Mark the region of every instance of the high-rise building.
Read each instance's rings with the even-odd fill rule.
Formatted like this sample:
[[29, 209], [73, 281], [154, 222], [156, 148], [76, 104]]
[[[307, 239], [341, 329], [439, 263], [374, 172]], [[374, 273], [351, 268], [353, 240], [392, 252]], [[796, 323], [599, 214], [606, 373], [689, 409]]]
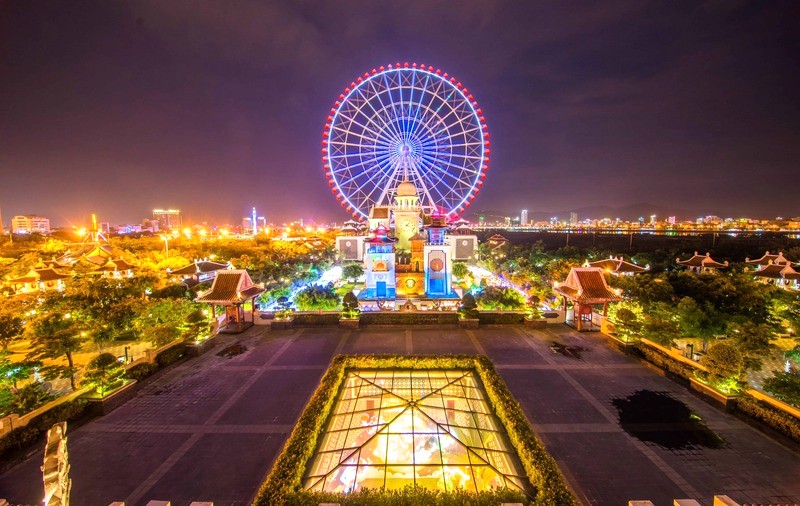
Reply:
[[18, 234], [28, 234], [33, 233], [50, 234], [50, 223], [48, 218], [36, 215], [17, 215], [12, 218], [12, 232]]
[[528, 225], [528, 210], [524, 208], [521, 212], [520, 219], [520, 226], [524, 227]]
[[578, 216], [577, 212], [570, 212], [570, 225], [577, 225], [578, 223]]
[[153, 219], [158, 222], [158, 226], [159, 230], [182, 229], [182, 216], [180, 210], [176, 209], [153, 209]]

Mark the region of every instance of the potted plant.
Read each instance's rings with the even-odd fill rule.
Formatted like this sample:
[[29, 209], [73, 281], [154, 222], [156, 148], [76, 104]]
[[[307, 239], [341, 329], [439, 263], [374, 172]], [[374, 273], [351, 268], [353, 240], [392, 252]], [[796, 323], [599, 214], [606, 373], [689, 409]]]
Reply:
[[478, 320], [479, 313], [477, 303], [473, 295], [468, 291], [462, 298], [458, 311], [459, 319], [459, 326], [463, 328], [478, 328], [479, 324], [479, 318]]
[[115, 355], [107, 352], [96, 355], [87, 365], [83, 379], [83, 383], [93, 388], [87, 395], [87, 399], [93, 406], [98, 415], [106, 414], [128, 400], [133, 394], [134, 379], [127, 383], [123, 377], [126, 371]]
[[342, 298], [342, 310], [339, 321], [339, 326], [346, 328], [359, 328], [360, 312], [361, 312], [357, 298], [351, 290]]
[[291, 306], [289, 298], [285, 296], [282, 296], [278, 298], [276, 303], [277, 309], [275, 313], [275, 317], [271, 325], [273, 329], [289, 329], [293, 327], [294, 315], [293, 317], [294, 311]]
[[540, 300], [538, 296], [530, 296], [527, 301], [524, 321], [525, 325], [534, 328], [544, 328], [547, 326], [547, 322], [539, 308]]

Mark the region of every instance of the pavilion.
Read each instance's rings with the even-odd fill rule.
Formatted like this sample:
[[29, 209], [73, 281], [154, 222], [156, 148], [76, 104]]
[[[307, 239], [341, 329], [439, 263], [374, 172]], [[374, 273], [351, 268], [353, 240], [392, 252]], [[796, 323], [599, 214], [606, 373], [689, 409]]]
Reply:
[[196, 260], [192, 263], [175, 270], [166, 269], [168, 274], [181, 277], [181, 282], [191, 288], [196, 285], [203, 282], [214, 280], [218, 271], [233, 269], [233, 265], [229, 262], [225, 263], [215, 262], [205, 260]]
[[99, 274], [105, 277], [109, 277], [117, 279], [124, 278], [129, 278], [133, 277], [133, 270], [135, 266], [129, 263], [120, 257], [119, 259], [109, 259], [107, 263], [93, 271], [92, 274]]
[[68, 274], [63, 274], [50, 267], [44, 268], [33, 268], [26, 275], [16, 278], [8, 279], [4, 282], [11, 286], [14, 291], [18, 293], [26, 293], [38, 291], [63, 291], [65, 288], [64, 280], [72, 276]]
[[488, 246], [492, 249], [496, 249], [504, 246], [508, 244], [509, 240], [503, 236], [498, 234], [493, 234], [487, 241]]
[[776, 255], [766, 251], [764, 255], [761, 258], [752, 260], [749, 257], [745, 259], [746, 264], [752, 265], [756, 265], [760, 269], [772, 264], [781, 265], [791, 265], [792, 263], [780, 252]]
[[[238, 270], [231, 269], [218, 271], [211, 288], [197, 297], [196, 302], [208, 303], [211, 307], [212, 315], [216, 320], [216, 306], [221, 306], [225, 308], [223, 321], [219, 323], [220, 333], [239, 333], [254, 325], [254, 299], [264, 292], [264, 288], [254, 285], [246, 270]], [[245, 306], [249, 301], [251, 308], [249, 312], [245, 311]], [[246, 321], [249, 313], [250, 319]]]
[[688, 270], [699, 273], [708, 272], [713, 273], [717, 271], [718, 269], [727, 268], [729, 265], [728, 261], [721, 263], [714, 260], [710, 257], [710, 253], [706, 253], [705, 255], [699, 255], [696, 251], [693, 256], [687, 260], [680, 260], [680, 258], [676, 258], [676, 263], [687, 268]]
[[773, 263], [759, 268], [753, 274], [755, 278], [766, 283], [773, 284], [782, 288], [800, 290], [800, 273], [795, 270], [790, 264], [777, 264]]
[[644, 272], [649, 271], [650, 267], [649, 264], [643, 267], [631, 262], [625, 261], [622, 256], [618, 257], [610, 256], [609, 258], [591, 262], [587, 260], [582, 267], [595, 267], [600, 268], [605, 272], [617, 276], [630, 276]]
[[[607, 285], [603, 269], [596, 267], [573, 267], [564, 282], [555, 284], [554, 291], [564, 298], [565, 323], [574, 327], [579, 331], [587, 331], [600, 329], [592, 322], [593, 306], [603, 304], [603, 316], [607, 316], [608, 303], [623, 300], [620, 296]], [[572, 303], [572, 313], [568, 309], [568, 303]]]

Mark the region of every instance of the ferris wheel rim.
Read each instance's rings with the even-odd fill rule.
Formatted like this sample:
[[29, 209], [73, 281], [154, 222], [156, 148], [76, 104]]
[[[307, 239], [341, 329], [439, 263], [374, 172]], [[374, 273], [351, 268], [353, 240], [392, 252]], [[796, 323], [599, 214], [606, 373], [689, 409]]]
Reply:
[[[323, 169], [332, 192], [343, 208], [359, 219], [368, 218], [371, 205], [388, 205], [390, 187], [399, 183], [398, 146], [402, 145], [405, 177], [412, 171], [415, 182], [423, 183], [425, 205], [449, 216], [463, 213], [481, 190], [488, 170], [490, 148], [489, 135], [484, 115], [476, 100], [462, 84], [449, 74], [431, 66], [398, 63], [377, 68], [360, 76], [347, 87], [334, 103], [323, 130]], [[448, 108], [443, 117], [438, 113], [446, 104]], [[410, 90], [408, 100], [404, 103], [404, 90]], [[402, 125], [403, 121], [412, 123], [411, 130]], [[392, 96], [392, 92], [399, 93], [399, 104]], [[437, 137], [436, 127], [447, 135]], [[397, 76], [390, 84], [388, 75]], [[373, 115], [364, 112], [368, 105]], [[423, 129], [426, 136], [418, 137]], [[438, 108], [431, 110], [437, 100]], [[375, 97], [380, 105], [376, 110]], [[456, 121], [447, 119], [453, 114]], [[451, 100], [455, 91], [457, 100]]]

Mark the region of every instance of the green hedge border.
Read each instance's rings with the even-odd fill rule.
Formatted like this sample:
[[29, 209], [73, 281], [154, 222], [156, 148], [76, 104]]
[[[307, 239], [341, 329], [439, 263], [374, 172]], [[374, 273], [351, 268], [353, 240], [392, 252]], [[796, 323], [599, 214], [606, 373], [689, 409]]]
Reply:
[[317, 447], [317, 437], [321, 434], [347, 369], [463, 369], [475, 371], [482, 382], [491, 406], [505, 428], [511, 442], [536, 493], [533, 504], [553, 506], [570, 506], [579, 504], [564, 480], [555, 462], [531, 428], [520, 405], [509, 391], [504, 381], [495, 370], [491, 361], [487, 356], [453, 355], [336, 355], [285, 444], [281, 452], [261, 486], [253, 504], [257, 506], [280, 505], [293, 502], [291, 497], [302, 490], [302, 482], [307, 466]]
[[800, 420], [793, 416], [772, 406], [766, 402], [761, 401], [746, 393], [742, 393], [737, 397], [736, 410], [760, 422], [771, 429], [787, 437], [796, 443], [800, 444]]

